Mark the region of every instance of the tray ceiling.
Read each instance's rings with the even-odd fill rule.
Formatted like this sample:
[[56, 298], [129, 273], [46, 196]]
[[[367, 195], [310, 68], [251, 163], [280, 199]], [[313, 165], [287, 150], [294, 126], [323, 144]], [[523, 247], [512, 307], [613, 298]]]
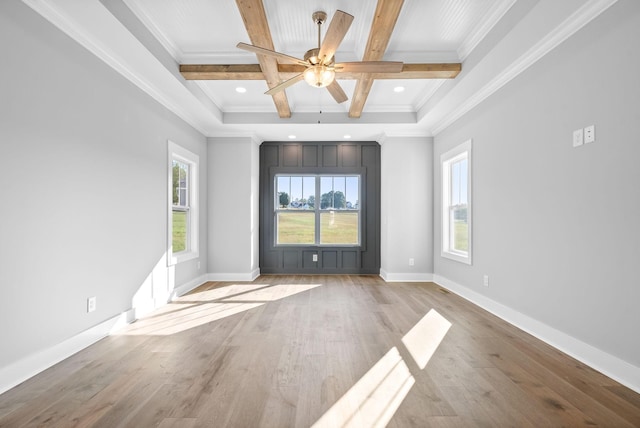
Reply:
[[[235, 48], [238, 42], [250, 42], [235, 0], [187, 0], [175, 1], [137, 0], [22, 0], [27, 4], [183, 119], [208, 136], [250, 135], [259, 140], [281, 140], [294, 133], [301, 139], [341, 139], [347, 133], [355, 139], [377, 139], [394, 135], [428, 136], [436, 134], [508, 82], [613, 4], [616, 0], [567, 0], [560, 3], [549, 0], [405, 0], [382, 59], [410, 63], [462, 63], [462, 72], [453, 80], [374, 80], [359, 120], [347, 116], [357, 80], [338, 80], [350, 100], [338, 105], [327, 92], [299, 83], [285, 90], [292, 114], [290, 119], [278, 118], [272, 97], [263, 94], [268, 88], [264, 80], [185, 81], [178, 71], [178, 64], [258, 64], [255, 54]], [[342, 10], [356, 17], [335, 55], [338, 61], [361, 61], [364, 53], [378, 0], [347, 1], [343, 0], [304, 1], [298, 0], [262, 0], [275, 50], [300, 58], [305, 51], [316, 46], [318, 33], [310, 15], [318, 9], [327, 12], [330, 20], [336, 10]]]

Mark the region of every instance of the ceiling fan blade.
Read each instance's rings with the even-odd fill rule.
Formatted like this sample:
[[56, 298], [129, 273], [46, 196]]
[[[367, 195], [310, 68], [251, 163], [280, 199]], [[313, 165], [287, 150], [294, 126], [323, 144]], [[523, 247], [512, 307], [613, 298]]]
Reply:
[[340, 85], [338, 84], [336, 80], [333, 81], [333, 82], [326, 87], [330, 93], [337, 103], [342, 103], [348, 100], [347, 96]]
[[268, 49], [244, 43], [237, 43], [237, 47], [244, 50], [263, 55], [274, 57], [284, 62], [306, 66], [310, 64], [303, 60], [281, 53]]
[[280, 92], [285, 89], [300, 81], [304, 79], [303, 74], [304, 73], [301, 73], [275, 86], [268, 90], [268, 91], [264, 93], [268, 95], [273, 95], [276, 93]]
[[404, 65], [403, 62], [381, 61], [363, 61], [359, 62], [351, 62], [339, 63], [334, 66], [336, 72], [366, 73], [402, 73]]
[[336, 51], [349, 29], [354, 18], [352, 15], [339, 10], [337, 10], [332, 19], [331, 23], [330, 23], [319, 51], [319, 57], [323, 63], [328, 64], [334, 56]]

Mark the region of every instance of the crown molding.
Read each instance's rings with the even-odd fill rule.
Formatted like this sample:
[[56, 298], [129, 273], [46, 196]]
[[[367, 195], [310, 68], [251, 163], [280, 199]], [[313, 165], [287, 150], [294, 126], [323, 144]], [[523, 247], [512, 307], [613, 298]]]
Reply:
[[263, 141], [257, 133], [242, 131], [237, 131], [237, 132], [225, 130], [220, 132], [216, 132], [214, 136], [210, 136], [207, 138], [214, 139], [223, 139], [227, 138], [231, 139], [231, 138], [235, 139], [238, 138], [249, 139], [251, 143], [257, 145], [261, 145]]
[[194, 80], [195, 85], [199, 87], [202, 91], [211, 101], [219, 111], [223, 112], [222, 105], [219, 99], [211, 89], [206, 83], [206, 81]]
[[442, 86], [446, 81], [445, 79], [440, 79], [432, 86], [427, 88], [420, 97], [418, 101], [414, 104], [414, 111], [418, 112], [429, 101]]
[[488, 10], [479, 26], [464, 39], [457, 51], [457, 55], [460, 61], [464, 61], [468, 56], [486, 36], [516, 2], [518, 0], [503, 0], [493, 5], [493, 7]]
[[385, 130], [376, 141], [381, 145], [382, 145], [394, 138], [432, 138], [433, 136], [428, 130], [424, 129], [418, 129], [420, 130], [407, 131]]
[[537, 43], [518, 58], [509, 66], [460, 104], [443, 118], [432, 126], [432, 131], [435, 136], [443, 131], [457, 120], [523, 72], [590, 22], [618, 1], [616, 0], [590, 0], [558, 25]]
[[182, 63], [185, 54], [155, 23], [153, 19], [148, 15], [138, 2], [134, 0], [122, 0], [123, 2], [143, 24], [178, 63]]

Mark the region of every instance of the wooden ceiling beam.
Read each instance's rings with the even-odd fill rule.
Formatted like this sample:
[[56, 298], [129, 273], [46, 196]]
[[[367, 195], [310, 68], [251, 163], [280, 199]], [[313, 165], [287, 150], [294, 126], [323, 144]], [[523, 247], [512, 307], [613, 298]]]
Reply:
[[265, 80], [260, 64], [245, 64], [223, 65], [200, 65], [182, 64], [179, 71], [186, 80]]
[[[265, 80], [260, 64], [207, 65], [195, 65], [185, 64], [180, 66], [180, 72], [186, 80]], [[453, 79], [461, 72], [461, 63], [421, 63], [419, 64], [404, 64], [402, 72], [398, 73], [371, 73], [370, 76], [375, 79]], [[288, 79], [304, 71], [306, 67], [290, 64], [278, 64], [277, 68], [281, 78]], [[352, 73], [340, 72], [336, 74], [336, 79], [342, 80], [359, 79], [363, 77], [364, 73]]]
[[[378, 0], [378, 1], [365, 51], [362, 61], [380, 61], [382, 60], [401, 10], [404, 0]], [[364, 75], [358, 81], [353, 95], [348, 117], [357, 118], [361, 116], [363, 108], [374, 81], [371, 75]]]
[[[274, 50], [273, 43], [262, 0], [235, 0], [244, 23], [251, 42], [254, 45], [269, 49]], [[275, 58], [259, 54], [257, 55], [261, 70], [269, 88], [272, 88], [280, 83], [280, 78], [278, 70], [278, 64]], [[291, 118], [291, 112], [285, 91], [282, 91], [272, 95], [278, 113], [281, 118]]]

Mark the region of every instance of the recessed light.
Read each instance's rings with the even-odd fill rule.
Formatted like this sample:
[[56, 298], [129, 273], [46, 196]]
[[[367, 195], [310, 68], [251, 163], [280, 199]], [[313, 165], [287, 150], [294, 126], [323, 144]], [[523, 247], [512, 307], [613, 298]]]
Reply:
[[347, 134], [342, 137], [345, 139], [350, 139], [351, 137], [351, 135]]
[[296, 139], [296, 136], [294, 135], [289, 135], [288, 138], [291, 139]]
[[397, 93], [400, 93], [404, 91], [405, 89], [405, 87], [401, 86], [396, 86], [398, 87], [394, 87], [393, 91]]
[[247, 89], [243, 87], [237, 87], [235, 88], [236, 92], [237, 92], [242, 94], [247, 92]]

